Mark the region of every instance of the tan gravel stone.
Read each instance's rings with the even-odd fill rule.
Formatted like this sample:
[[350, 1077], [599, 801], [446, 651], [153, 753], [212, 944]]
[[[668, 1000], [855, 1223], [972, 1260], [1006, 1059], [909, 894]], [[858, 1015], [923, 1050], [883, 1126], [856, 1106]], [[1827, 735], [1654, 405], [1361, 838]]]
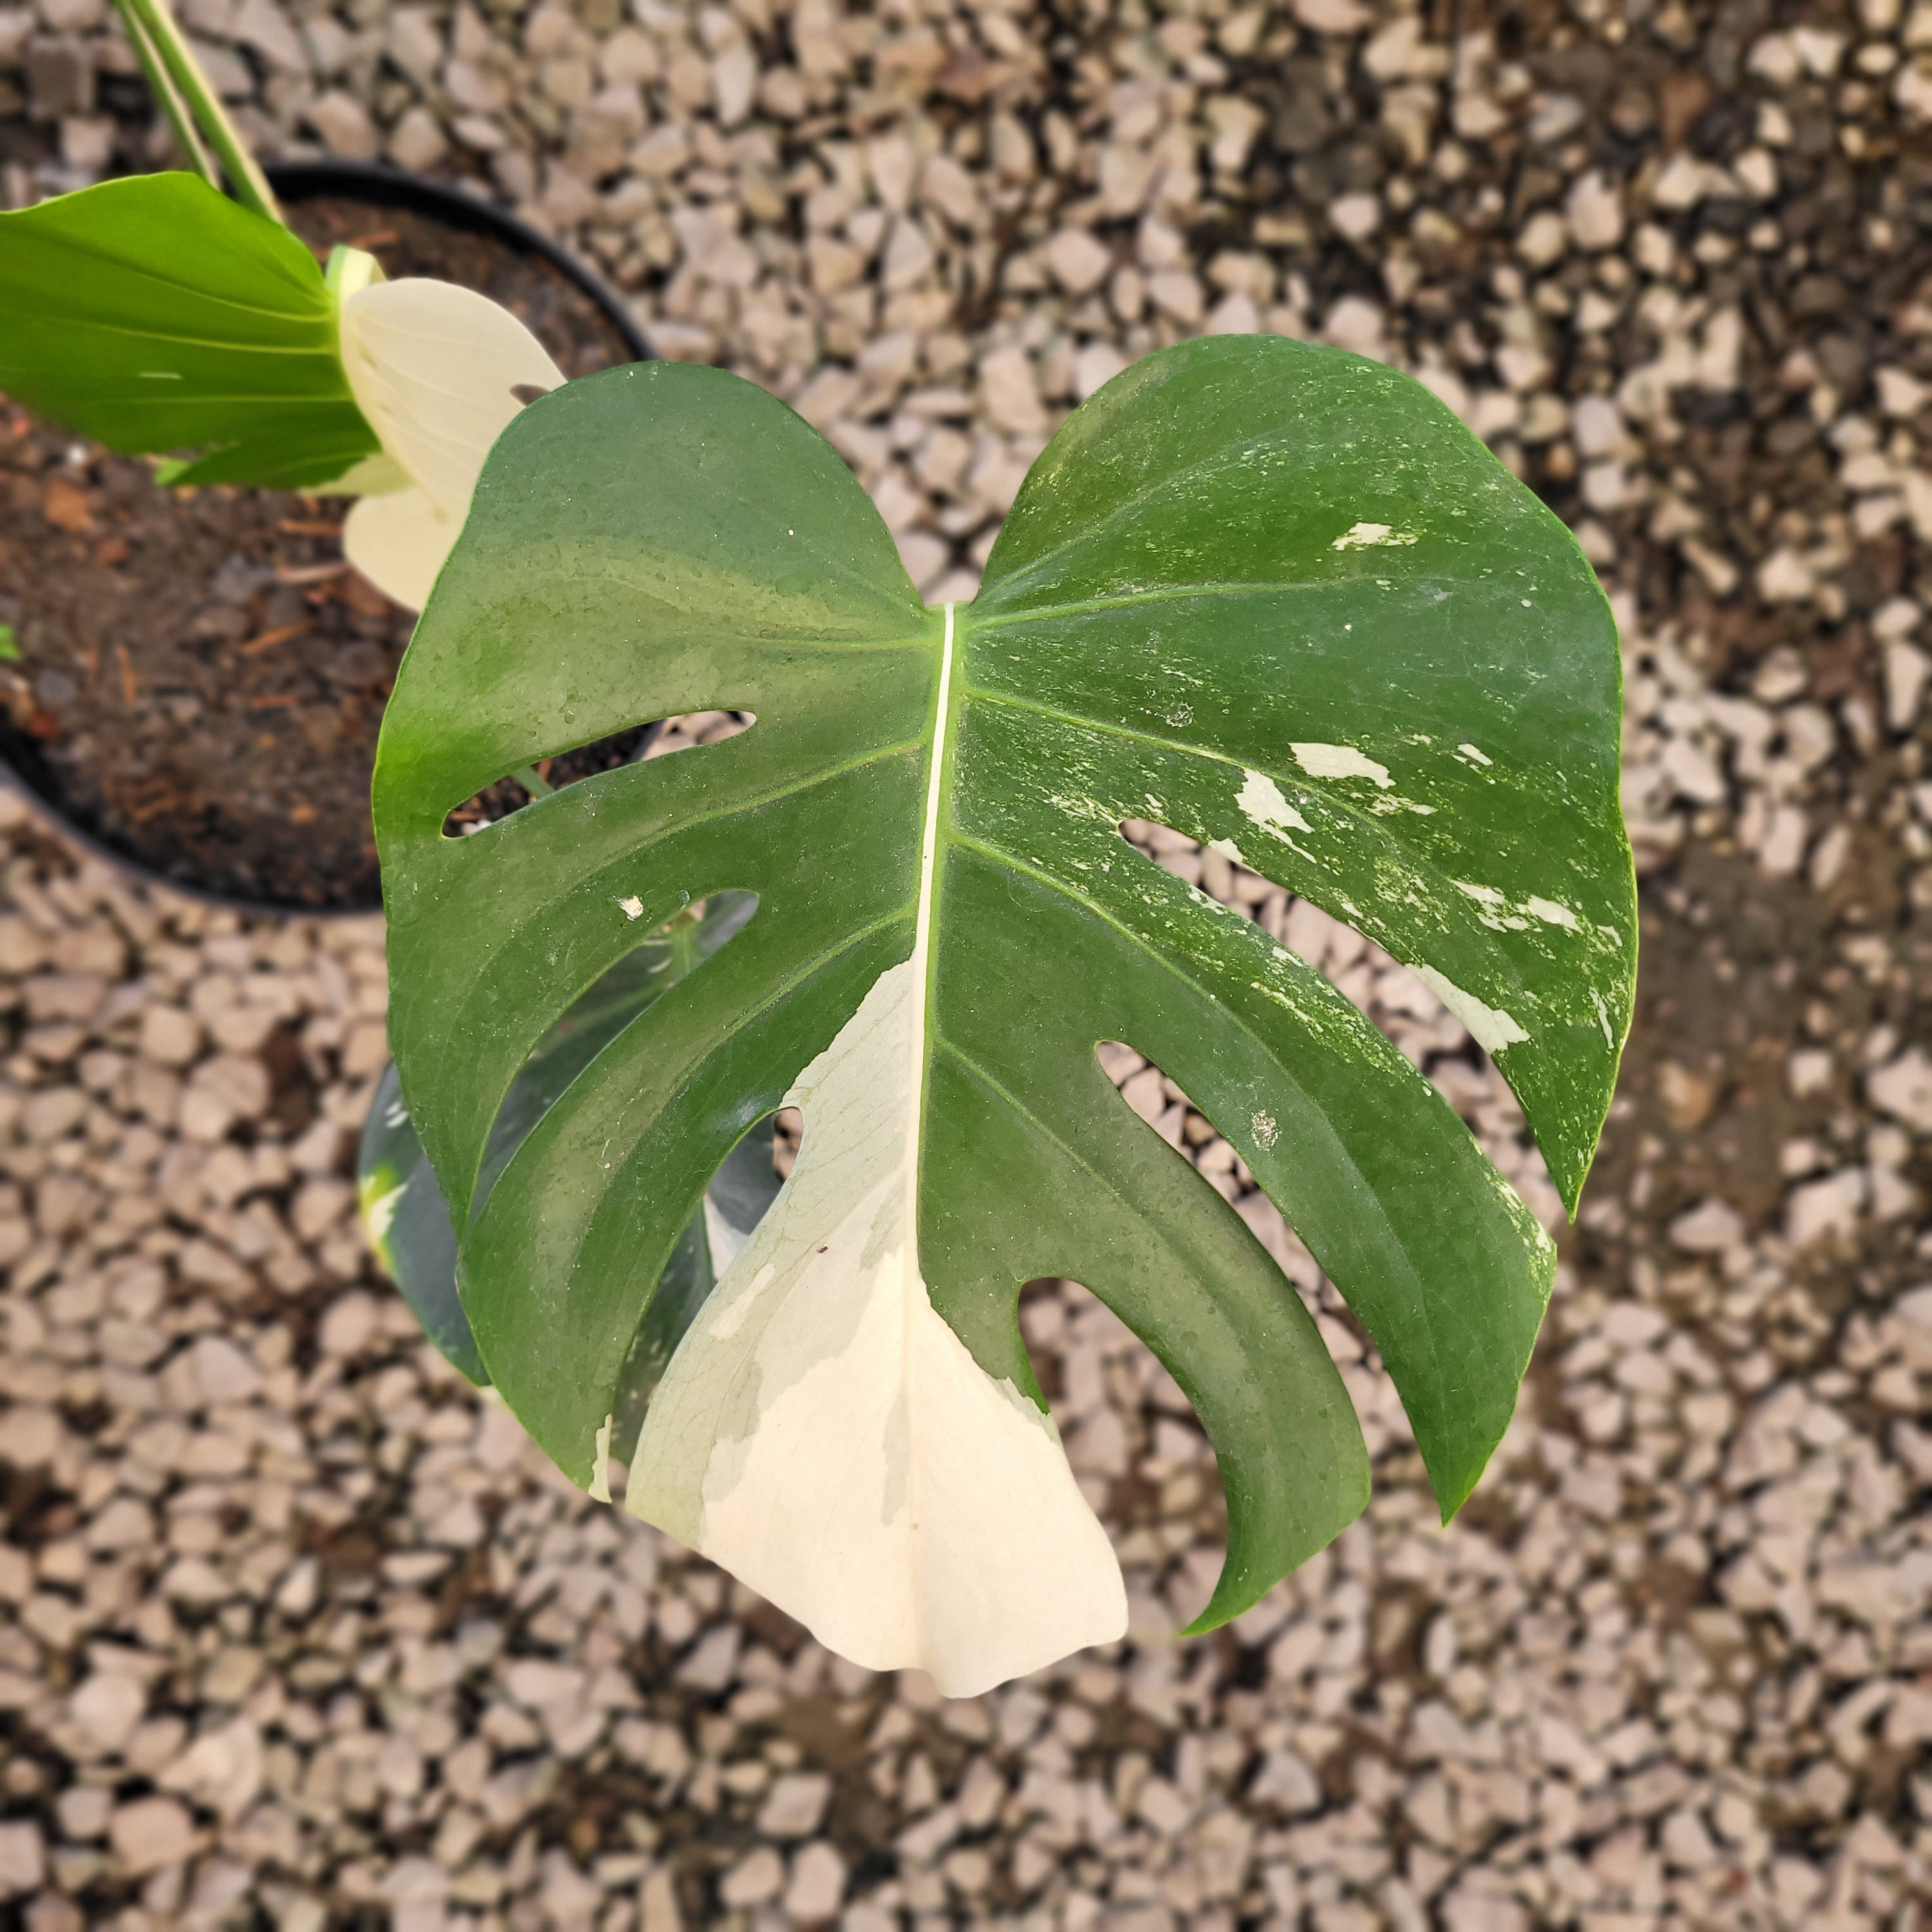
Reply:
[[119, 1806], [113, 1812], [109, 1822], [109, 1838], [117, 1860], [130, 1876], [140, 1876], [179, 1863], [192, 1854], [196, 1839], [190, 1814], [180, 1803], [167, 1798], [149, 1796]]
[[332, 153], [350, 160], [364, 160], [374, 159], [379, 152], [379, 137], [368, 114], [359, 100], [346, 92], [333, 91], [320, 96], [308, 110], [306, 118]]
[[46, 1864], [44, 1840], [39, 1826], [29, 1821], [0, 1822], [0, 1898], [16, 1898], [35, 1890], [44, 1880]]
[[1088, 230], [1080, 228], [1066, 228], [1058, 232], [1046, 242], [1044, 252], [1048, 268], [1060, 286], [1074, 296], [1085, 296], [1100, 286], [1114, 268], [1114, 255]]
[[167, 1067], [182, 1067], [193, 1060], [202, 1049], [202, 1030], [194, 1016], [178, 1007], [152, 1001], [142, 1007], [140, 1051], [144, 1058]]
[[179, 1130], [188, 1139], [206, 1144], [220, 1141], [237, 1122], [256, 1118], [266, 1108], [270, 1095], [267, 1072], [259, 1060], [226, 1053], [204, 1061], [195, 1068], [182, 1094], [179, 1115]]

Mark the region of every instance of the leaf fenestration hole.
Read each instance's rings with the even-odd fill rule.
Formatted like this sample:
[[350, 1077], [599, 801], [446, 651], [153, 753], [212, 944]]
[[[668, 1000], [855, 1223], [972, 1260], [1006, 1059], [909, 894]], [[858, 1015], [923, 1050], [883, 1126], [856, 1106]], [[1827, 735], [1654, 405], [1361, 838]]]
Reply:
[[1184, 1394], [1150, 1348], [1081, 1282], [1046, 1278], [1027, 1283], [1022, 1294], [1019, 1322], [1036, 1376], [1048, 1397], [1078, 1485], [1121, 1555], [1135, 1630], [1183, 1628], [1208, 1599], [1225, 1557], [1228, 1520], [1216, 1456]]
[[804, 1124], [802, 1114], [796, 1107], [785, 1107], [773, 1115], [774, 1157], [776, 1170], [782, 1179], [788, 1179], [796, 1164], [802, 1144]]
[[442, 829], [445, 837], [456, 838], [473, 834], [523, 808], [535, 799], [607, 770], [720, 741], [748, 728], [755, 722], [754, 713], [714, 710], [686, 714], [630, 727], [582, 746], [538, 758], [526, 766], [502, 775], [448, 813]]
[[771, 1116], [757, 1122], [727, 1155], [706, 1185], [705, 1206], [686, 1228], [635, 1335], [616, 1391], [610, 1450], [612, 1495], [620, 1497], [650, 1402], [678, 1343], [776, 1195], [782, 1180], [774, 1158]]
[[1155, 822], [1129, 819], [1120, 826], [1121, 836], [1154, 862], [1246, 917], [1320, 973], [1379, 1028], [1438, 1089], [1544, 1227], [1554, 1231], [1568, 1218], [1518, 1103], [1501, 1073], [1458, 1019], [1416, 975], [1352, 925], [1169, 826]]
[[1132, 1048], [1118, 1041], [1102, 1041], [1095, 1049], [1102, 1066], [1127, 1105], [1231, 1204], [1300, 1292], [1312, 1312], [1329, 1307], [1346, 1312], [1345, 1306], [1328, 1283], [1315, 1259], [1258, 1184], [1244, 1160], [1175, 1081]]
[[[1413, 1433], [1393, 1381], [1352, 1311], [1232, 1146], [1164, 1070], [1123, 1042], [1102, 1041], [1096, 1055], [1124, 1101], [1224, 1198], [1280, 1268], [1307, 1309], [1347, 1390], [1372, 1463], [1415, 1454]], [[1155, 1573], [1143, 1592], [1154, 1600], [1142, 1611], [1184, 1628], [1208, 1603], [1219, 1576], [1228, 1533], [1226, 1505], [1213, 1450], [1185, 1395], [1151, 1350], [1130, 1335], [1131, 1344], [1111, 1340], [1108, 1382], [1116, 1390], [1138, 1379], [1143, 1414], [1139, 1423], [1101, 1420], [1098, 1436], [1068, 1441], [1068, 1456], [1091, 1502], [1086, 1473], [1120, 1440], [1138, 1440], [1141, 1448], [1113, 1477], [1109, 1527], [1120, 1533], [1160, 1522], [1171, 1543], [1178, 1516], [1196, 1524], [1195, 1539], [1181, 1559]], [[1030, 1346], [1044, 1324], [1038, 1312], [1023, 1330]]]

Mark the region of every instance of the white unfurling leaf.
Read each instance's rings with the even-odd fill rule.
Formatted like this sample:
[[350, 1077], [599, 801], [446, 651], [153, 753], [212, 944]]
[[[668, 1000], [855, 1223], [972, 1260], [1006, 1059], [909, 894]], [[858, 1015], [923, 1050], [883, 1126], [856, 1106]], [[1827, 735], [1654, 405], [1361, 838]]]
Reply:
[[382, 442], [384, 452], [404, 474], [407, 486], [362, 497], [345, 520], [344, 544], [350, 561], [394, 601], [420, 610], [461, 527], [484, 460], [502, 430], [525, 404], [520, 391], [554, 389], [566, 380], [535, 337], [509, 310], [475, 291], [429, 278], [369, 283], [345, 296], [340, 308], [340, 354], [356, 403]]

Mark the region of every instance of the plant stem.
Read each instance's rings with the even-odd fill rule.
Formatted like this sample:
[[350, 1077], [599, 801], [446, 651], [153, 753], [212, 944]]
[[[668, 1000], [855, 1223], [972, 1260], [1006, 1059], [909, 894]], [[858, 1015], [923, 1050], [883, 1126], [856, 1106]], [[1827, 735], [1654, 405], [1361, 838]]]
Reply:
[[556, 788], [538, 775], [533, 764], [520, 769], [509, 776], [524, 788], [533, 800], [552, 794]]
[[116, 0], [126, 16], [137, 19], [154, 51], [217, 158], [237, 200], [255, 212], [279, 223], [280, 214], [266, 178], [242, 140], [212, 87], [202, 74], [164, 0]]
[[116, 0], [128, 38], [154, 96], [166, 115], [182, 154], [210, 185], [220, 188], [220, 178], [214, 164], [172, 78], [155, 51], [143, 24], [125, 0]]

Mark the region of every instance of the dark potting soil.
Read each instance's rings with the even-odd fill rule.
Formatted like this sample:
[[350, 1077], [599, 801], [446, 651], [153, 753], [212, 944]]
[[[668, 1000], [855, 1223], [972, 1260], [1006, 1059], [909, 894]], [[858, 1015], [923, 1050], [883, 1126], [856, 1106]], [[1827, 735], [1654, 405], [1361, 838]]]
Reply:
[[[173, 493], [156, 487], [147, 460], [118, 458], [0, 399], [0, 754], [82, 830], [168, 878], [203, 890], [302, 908], [374, 908], [380, 892], [368, 802], [381, 712], [415, 620], [344, 564], [338, 535], [346, 501], [216, 487]], [[451, 230], [426, 214], [332, 196], [290, 205], [290, 224], [322, 256], [338, 242], [368, 248], [390, 275], [430, 274], [480, 290], [518, 314], [570, 377], [628, 361], [629, 350], [595, 302], [551, 263], [495, 237]], [[641, 734], [549, 762], [554, 783], [624, 761]], [[521, 788], [508, 786], [487, 816], [522, 801]]]

